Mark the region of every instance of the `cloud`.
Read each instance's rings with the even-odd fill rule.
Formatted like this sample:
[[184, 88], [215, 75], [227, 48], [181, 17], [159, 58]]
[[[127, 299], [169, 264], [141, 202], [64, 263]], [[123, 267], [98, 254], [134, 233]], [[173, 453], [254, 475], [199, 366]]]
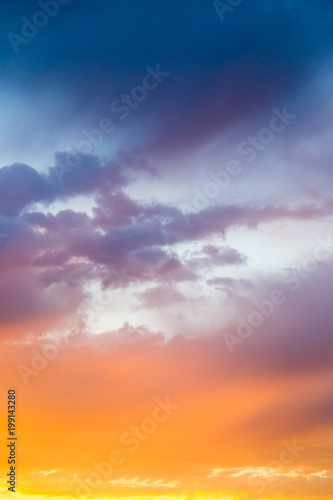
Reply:
[[[8, 382], [18, 388], [22, 435], [20, 485], [28, 495], [36, 491], [50, 498], [56, 492], [66, 496], [72, 480], [90, 473], [94, 463], [104, 461], [112, 450], [123, 446], [121, 436], [151, 416], [156, 398], [170, 398], [180, 408], [143, 443], [137, 454], [127, 453], [124, 467], [101, 486], [100, 497], [136, 496], [136, 490], [165, 497], [209, 498], [240, 497], [248, 488], [248, 479], [274, 478], [264, 496], [319, 500], [331, 498], [333, 470], [327, 434], [332, 416], [332, 260], [319, 263], [316, 271], [301, 274], [293, 268], [319, 234], [329, 230], [333, 212], [333, 202], [329, 188], [332, 177], [330, 144], [332, 113], [328, 104], [332, 99], [333, 5], [327, 0], [286, 0], [266, 2], [242, 2], [221, 22], [211, 2], [192, 0], [164, 2], [111, 2], [82, 0], [79, 5], [73, 1], [14, 56], [10, 42], [0, 47], [2, 65], [0, 139], [3, 162], [0, 172], [0, 237], [0, 307], [2, 366], [1, 392], [8, 391]], [[273, 110], [285, 107], [298, 117], [288, 130], [275, 135], [271, 144], [259, 144], [255, 162], [248, 166], [237, 145], [266, 126]], [[230, 354], [225, 341], [225, 332], [236, 332], [240, 322], [266, 303], [274, 289], [280, 289], [286, 299]], [[210, 192], [208, 184], [232, 158], [238, 161], [242, 173], [203, 208], [184, 212], [178, 207], [194, 192]], [[170, 73], [167, 79], [144, 102], [136, 103], [125, 121], [111, 104], [129, 94], [142, 82], [148, 65]], [[5, 3], [2, 19], [10, 31], [19, 32], [23, 15], [32, 20], [37, 6], [22, 0]], [[278, 474], [269, 464], [280, 455], [282, 441], [295, 439], [308, 448], [295, 464]], [[111, 119], [115, 130], [86, 156], [76, 151], [85, 131], [94, 130], [105, 116]], [[30, 367], [30, 383], [25, 387], [18, 367]], [[259, 497], [253, 488], [248, 499]]]
[[[153, 309], [189, 299], [175, 288], [175, 283], [198, 282], [202, 269], [214, 269], [218, 266], [235, 266], [247, 264], [247, 257], [228, 245], [222, 247], [211, 244], [203, 244], [204, 239], [219, 235], [223, 237], [236, 228], [254, 229], [278, 221], [304, 221], [321, 219], [331, 215], [333, 206], [331, 200], [321, 200], [316, 204], [304, 204], [296, 207], [267, 205], [255, 206], [246, 204], [230, 205], [219, 205], [202, 210], [186, 219], [178, 208], [158, 202], [134, 199], [122, 190], [132, 175], [127, 168], [112, 162], [103, 164], [97, 157], [85, 158], [84, 166], [66, 177], [63, 184], [52, 182], [52, 172], [45, 176], [28, 166], [5, 167], [0, 171], [8, 181], [6, 195], [2, 200], [2, 215], [0, 219], [0, 232], [8, 236], [0, 245], [0, 269], [5, 270], [7, 283], [12, 296], [21, 294], [17, 272], [25, 276], [38, 302], [49, 303], [56, 290], [65, 298], [67, 289], [75, 298], [70, 308], [74, 310], [85, 297], [85, 287], [92, 282], [100, 283], [103, 287], [126, 288], [134, 284], [146, 285], [146, 289], [137, 293], [142, 306]], [[89, 193], [95, 204], [91, 214], [67, 209], [49, 213], [45, 211], [33, 211], [33, 204], [75, 197], [83, 193]], [[10, 310], [14, 321], [22, 315], [16, 311], [22, 310], [30, 316], [37, 306], [24, 306], [25, 299], [29, 305], [32, 299], [27, 295], [20, 306], [16, 301], [3, 313], [7, 323]], [[179, 244], [201, 243], [201, 254], [192, 253], [190, 258], [179, 251]], [[207, 284], [224, 285], [237, 301], [237, 292], [233, 283], [210, 281]], [[49, 305], [45, 309], [52, 318], [53, 307]]]
[[[103, 164], [100, 159], [95, 156], [82, 156], [79, 167], [69, 169], [68, 164], [68, 158], [72, 154], [60, 153], [55, 153], [55, 166], [49, 168], [46, 174], [40, 173], [32, 167], [22, 164], [15, 164], [0, 168], [0, 214], [12, 216], [17, 215], [31, 205], [40, 202], [48, 204], [54, 201], [84, 194], [91, 194], [103, 187], [113, 191], [125, 186], [129, 181], [124, 169], [114, 162]], [[69, 172], [59, 177], [61, 165], [66, 165]], [[61, 183], [59, 179], [64, 179]]]
[[[287, 497], [298, 477], [300, 492], [305, 488], [300, 477], [332, 468], [325, 432], [331, 407], [331, 388], [326, 377], [332, 366], [330, 324], [312, 331], [311, 338], [306, 333], [293, 354], [294, 364], [288, 366], [285, 359], [290, 349], [294, 323], [298, 322], [300, 335], [318, 309], [330, 316], [329, 297], [325, 303], [317, 300], [315, 286], [311, 294], [312, 308], [305, 302], [302, 318], [291, 305], [280, 311], [265, 325], [259, 342], [251, 338], [241, 347], [243, 355], [231, 355], [226, 348], [222, 334], [205, 334], [192, 339], [179, 335], [167, 340], [161, 332], [153, 333], [148, 327], [134, 328], [127, 324], [117, 331], [109, 331], [96, 336], [82, 335], [74, 337], [32, 380], [28, 391], [21, 391], [21, 410], [25, 415], [25, 440], [35, 435], [37, 404], [43, 394], [52, 386], [52, 396], [46, 409], [43, 439], [31, 450], [33, 463], [42, 470], [64, 468], [61, 435], [70, 449], [70, 462], [74, 461], [81, 477], [85, 477], [81, 470], [90, 472], [89, 463], [103, 460], [114, 449], [119, 449], [122, 434], [148, 417], [154, 407], [154, 399], [169, 396], [179, 409], [140, 450], [140, 454], [126, 454], [126, 464], [116, 477], [147, 477], [147, 470], [152, 481], [164, 477], [165, 483], [180, 480], [180, 487], [196, 491], [197, 484], [192, 481], [193, 476], [199, 477], [208, 492], [224, 487], [237, 492], [247, 485], [247, 475], [258, 475], [258, 471], [279, 457], [282, 441], [297, 438], [297, 443], [308, 448], [297, 460], [297, 467], [303, 471], [296, 475], [287, 467], [284, 472], [285, 482], [276, 476], [274, 480]], [[14, 350], [5, 346], [4, 369], [9, 370], [14, 384], [21, 384], [16, 368], [20, 364], [29, 365], [33, 356], [32, 348], [43, 354], [51, 340], [43, 338], [28, 345], [19, 342]], [[330, 471], [326, 478], [311, 476], [311, 489], [328, 487], [332, 477]], [[204, 479], [212, 468], [231, 470], [222, 477]], [[103, 398], [103, 412], [86, 401]], [[154, 297], [164, 291], [160, 290], [152, 290], [144, 299], [154, 302]], [[81, 453], [78, 444], [85, 435], [85, 456]], [[297, 361], [304, 357], [309, 360], [310, 352], [314, 361], [305, 365]], [[322, 353], [326, 352], [326, 361], [316, 353], [317, 342]], [[112, 484], [105, 485], [105, 494], [113, 494]], [[99, 417], [98, 432], [92, 424]], [[280, 326], [283, 322], [284, 336], [280, 336]], [[52, 457], [46, 452], [52, 448]], [[40, 485], [44, 492], [48, 487]]]
[[186, 301], [186, 297], [176, 289], [168, 285], [164, 285], [147, 289], [143, 292], [137, 293], [136, 296], [140, 301], [138, 307], [143, 307], [148, 309], [159, 308], [167, 307], [172, 305], [179, 304]]
[[219, 248], [213, 245], [206, 245], [202, 248], [201, 253], [205, 257], [197, 257], [191, 260], [191, 264], [195, 267], [208, 267], [229, 266], [233, 266], [242, 265], [246, 264], [247, 258], [238, 251], [228, 246], [222, 247], [224, 248]]

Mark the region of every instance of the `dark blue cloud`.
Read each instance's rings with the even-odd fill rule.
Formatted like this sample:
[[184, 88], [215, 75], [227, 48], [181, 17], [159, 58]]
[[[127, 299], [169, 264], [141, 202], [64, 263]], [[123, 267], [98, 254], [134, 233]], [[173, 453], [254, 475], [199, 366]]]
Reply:
[[[240, 118], [287, 97], [306, 81], [323, 59], [327, 58], [332, 51], [332, 28], [333, 6], [327, 1], [274, 0], [257, 3], [245, 2], [225, 16], [225, 20], [222, 24], [211, 2], [201, 1], [166, 2], [125, 0], [116, 2], [70, 0], [68, 4], [61, 6], [58, 14], [25, 45], [21, 44], [19, 53], [15, 55], [6, 35], [10, 31], [20, 34], [22, 27], [21, 16], [31, 19], [39, 6], [34, 2], [27, 4], [22, 1], [5, 4], [1, 25], [4, 41], [0, 59], [3, 70], [3, 85], [25, 92], [27, 98], [49, 88], [70, 96], [71, 117], [85, 117], [88, 111], [103, 117], [110, 103], [122, 92], [127, 92], [141, 81], [147, 65], [161, 64], [171, 75], [166, 86], [138, 112], [139, 116], [151, 112], [159, 127], [160, 133], [170, 147], [178, 141], [196, 141], [199, 137], [209, 135]], [[199, 125], [203, 104], [205, 116], [203, 125]], [[45, 126], [51, 120], [45, 108]], [[66, 113], [66, 120], [72, 120]], [[178, 133], [184, 129], [183, 136]]]
[[55, 156], [55, 165], [49, 168], [46, 174], [40, 173], [32, 167], [24, 164], [15, 164], [0, 168], [0, 214], [13, 216], [18, 214], [27, 207], [36, 203], [41, 202], [47, 205], [56, 200], [62, 200], [84, 194], [88, 195], [106, 189], [110, 192], [116, 191], [130, 182], [129, 170], [114, 162], [103, 163], [97, 156], [78, 156], [80, 163], [78, 168], [68, 167], [68, 154], [58, 152]]

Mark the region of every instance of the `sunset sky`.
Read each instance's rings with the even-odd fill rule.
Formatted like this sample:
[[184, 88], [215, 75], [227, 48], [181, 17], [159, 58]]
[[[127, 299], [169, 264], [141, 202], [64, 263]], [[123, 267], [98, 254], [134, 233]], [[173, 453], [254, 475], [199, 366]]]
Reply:
[[[333, 126], [333, 4], [327, 0], [206, 1], [202, 0], [80, 0], [16, 1], [1, 5], [0, 156], [0, 343], [1, 347], [0, 410], [0, 499], [37, 500], [333, 500], [333, 347], [332, 324], [333, 241], [332, 150]], [[13, 387], [17, 395], [17, 492], [7, 492], [7, 391]]]

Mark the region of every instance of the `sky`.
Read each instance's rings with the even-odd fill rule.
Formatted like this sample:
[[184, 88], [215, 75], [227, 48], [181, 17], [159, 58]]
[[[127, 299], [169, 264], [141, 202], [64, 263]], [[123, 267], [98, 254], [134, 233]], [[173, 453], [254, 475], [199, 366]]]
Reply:
[[[327, 0], [138, 1], [18, 0], [1, 6], [0, 85], [0, 346], [1, 368], [0, 429], [0, 497], [18, 500], [329, 500], [333, 499], [332, 434], [333, 402], [333, 340], [332, 336], [333, 216], [331, 139], [333, 130], [333, 4]], [[15, 492], [8, 491], [7, 390], [17, 391], [17, 455]]]

